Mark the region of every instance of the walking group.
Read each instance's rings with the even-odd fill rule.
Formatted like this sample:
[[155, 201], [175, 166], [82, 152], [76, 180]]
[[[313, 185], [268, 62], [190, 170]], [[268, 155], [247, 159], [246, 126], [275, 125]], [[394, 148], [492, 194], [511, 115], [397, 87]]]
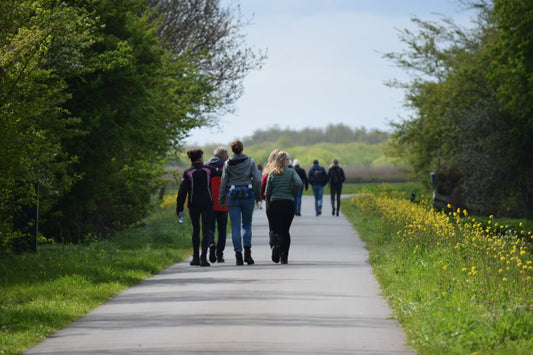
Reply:
[[[345, 180], [344, 170], [338, 165], [338, 160], [334, 159], [328, 171], [315, 160], [307, 175], [297, 159], [292, 164], [288, 152], [280, 150], [272, 151], [264, 168], [253, 159], [243, 153], [243, 143], [239, 140], [235, 140], [230, 144], [233, 154], [230, 159], [227, 148], [219, 147], [214, 152], [214, 156], [204, 163], [203, 151], [199, 149], [188, 150], [187, 154], [192, 165], [184, 171], [178, 192], [176, 212], [182, 221], [185, 204], [188, 208], [192, 229], [193, 256], [190, 265], [210, 266], [210, 262], [225, 263], [224, 254], [228, 216], [231, 224], [231, 234], [235, 255], [236, 265], [254, 264], [251, 251], [252, 243], [252, 220], [255, 207], [261, 209], [264, 200], [269, 227], [269, 241], [272, 262], [287, 264], [291, 240], [290, 229], [294, 216], [301, 216], [302, 193], [311, 185], [315, 199], [316, 217], [322, 214], [322, 199], [324, 188], [329, 182], [331, 190], [332, 215], [339, 215], [342, 184]], [[215, 234], [218, 238], [215, 245]]]

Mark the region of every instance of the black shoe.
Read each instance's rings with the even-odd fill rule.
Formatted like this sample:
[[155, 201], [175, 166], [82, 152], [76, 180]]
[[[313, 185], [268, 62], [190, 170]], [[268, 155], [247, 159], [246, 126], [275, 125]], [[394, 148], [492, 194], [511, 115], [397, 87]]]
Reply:
[[200, 263], [199, 265], [203, 267], [210, 266], [210, 264], [207, 260], [207, 258], [205, 254], [203, 255], [202, 255], [200, 259]]
[[281, 261], [281, 264], [288, 264], [288, 255], [285, 253], [281, 253], [280, 257]]
[[251, 247], [243, 247], [245, 248], [244, 253], [244, 262], [245, 262], [249, 265], [253, 265], [254, 263], [254, 261], [251, 256]]
[[337, 216], [339, 216], [339, 211], [337, 208], [336, 215]]
[[216, 258], [218, 259], [216, 261], [219, 263], [224, 263], [225, 261], [222, 254], [218, 255], [217, 256]]
[[242, 252], [237, 252], [235, 253], [236, 259], [236, 265], [242, 265], [244, 264], [243, 259], [243, 257]]
[[332, 215], [335, 215], [335, 209], [332, 209]]
[[209, 247], [209, 261], [212, 263], [216, 262], [216, 257], [215, 252], [216, 254], [215, 244], [211, 244]]
[[279, 263], [280, 259], [279, 250], [279, 246], [275, 245], [276, 246], [272, 246], [272, 255], [271, 257], [273, 262], [278, 263]]
[[199, 266], [200, 264], [200, 259], [198, 255], [193, 255], [193, 257], [190, 263], [191, 266]]

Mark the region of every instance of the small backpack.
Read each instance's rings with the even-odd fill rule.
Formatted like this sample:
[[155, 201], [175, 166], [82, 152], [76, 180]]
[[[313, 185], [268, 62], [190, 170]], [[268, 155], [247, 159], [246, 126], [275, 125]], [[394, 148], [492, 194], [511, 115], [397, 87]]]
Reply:
[[315, 169], [314, 174], [314, 184], [323, 183], [325, 179], [325, 175], [322, 169], [322, 168], [319, 167]]
[[337, 167], [333, 167], [331, 170], [331, 182], [335, 184], [341, 182], [341, 176], [340, 169]]

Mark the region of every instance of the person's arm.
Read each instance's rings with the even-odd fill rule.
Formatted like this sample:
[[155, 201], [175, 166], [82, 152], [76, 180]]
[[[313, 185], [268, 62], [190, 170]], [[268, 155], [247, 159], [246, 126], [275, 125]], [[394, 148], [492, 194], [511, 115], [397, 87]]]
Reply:
[[254, 159], [250, 158], [251, 162], [251, 173], [255, 198], [256, 201], [260, 201], [262, 200], [261, 187], [261, 176], [258, 169]]
[[218, 202], [221, 207], [225, 206], [226, 202], [226, 196], [227, 186], [229, 178], [227, 169], [228, 167], [226, 162], [222, 171], [221, 183], [220, 184]]
[[261, 198], [264, 200], [266, 200], [266, 187], [268, 176], [270, 174], [265, 174], [262, 176], [261, 183]]
[[182, 213], [184, 209], [184, 205], [187, 197], [187, 195], [190, 189], [190, 182], [186, 173], [185, 171], [183, 174], [178, 192], [177, 199], [176, 211], [177, 215], [180, 215], [180, 211]]

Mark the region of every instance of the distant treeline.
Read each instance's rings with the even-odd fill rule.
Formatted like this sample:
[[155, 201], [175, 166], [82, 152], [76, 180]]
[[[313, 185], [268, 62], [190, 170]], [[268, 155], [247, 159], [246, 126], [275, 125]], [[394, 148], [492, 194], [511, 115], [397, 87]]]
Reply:
[[363, 127], [359, 128], [352, 128], [343, 124], [331, 124], [324, 128], [306, 128], [301, 130], [281, 129], [276, 126], [263, 130], [256, 130], [253, 135], [243, 139], [244, 146], [275, 142], [284, 143], [281, 145], [303, 146], [313, 145], [319, 143], [348, 143], [359, 142], [369, 144], [378, 144], [387, 141], [389, 137], [389, 133], [375, 129], [369, 130]]

